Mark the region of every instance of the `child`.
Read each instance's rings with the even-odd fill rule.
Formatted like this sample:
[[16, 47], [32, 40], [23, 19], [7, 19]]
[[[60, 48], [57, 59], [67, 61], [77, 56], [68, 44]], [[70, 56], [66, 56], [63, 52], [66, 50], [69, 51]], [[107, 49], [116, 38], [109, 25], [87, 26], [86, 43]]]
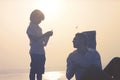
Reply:
[[30, 78], [30, 80], [35, 80], [35, 73], [37, 76], [37, 80], [42, 80], [42, 74], [44, 74], [44, 67], [46, 58], [45, 57], [45, 52], [44, 48], [47, 44], [50, 37], [51, 35], [52, 37], [53, 33], [52, 31], [49, 31], [44, 34], [43, 35], [42, 30], [39, 26], [39, 25], [44, 18], [45, 18], [43, 13], [39, 10], [35, 10], [31, 13], [30, 18], [30, 23], [27, 30], [27, 34], [29, 38], [30, 42], [30, 52], [31, 62], [30, 67], [31, 67], [29, 76]]

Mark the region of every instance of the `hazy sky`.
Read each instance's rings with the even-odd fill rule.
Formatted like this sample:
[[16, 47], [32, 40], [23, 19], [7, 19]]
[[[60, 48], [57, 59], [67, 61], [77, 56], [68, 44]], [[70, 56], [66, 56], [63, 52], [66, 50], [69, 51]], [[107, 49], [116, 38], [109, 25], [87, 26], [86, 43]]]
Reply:
[[92, 30], [96, 30], [97, 32], [97, 49], [101, 55], [102, 65], [105, 66], [112, 58], [116, 56], [120, 56], [120, 30], [120, 1], [118, 0], [0, 0], [0, 30], [0, 70], [22, 69], [28, 69], [30, 60], [29, 53], [29, 40], [26, 34], [26, 30], [29, 24], [29, 16], [31, 12], [35, 9], [39, 9], [42, 10], [45, 15], [45, 19], [40, 25], [42, 28], [44, 33], [45, 32], [52, 29], [54, 33], [52, 37], [50, 39], [48, 45], [45, 49], [46, 49], [46, 55], [47, 59], [46, 63], [46, 67], [64, 67], [65, 69], [66, 63], [66, 59], [70, 52], [72, 52], [74, 49], [72, 45], [72, 40], [75, 34], [75, 33], [85, 31]]

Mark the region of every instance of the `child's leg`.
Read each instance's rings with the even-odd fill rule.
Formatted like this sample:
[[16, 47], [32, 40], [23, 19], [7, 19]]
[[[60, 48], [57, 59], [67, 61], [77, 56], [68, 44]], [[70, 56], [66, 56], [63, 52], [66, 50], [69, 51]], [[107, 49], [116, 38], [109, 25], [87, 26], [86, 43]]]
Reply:
[[37, 74], [37, 80], [42, 80], [42, 74]]
[[31, 70], [29, 76], [30, 80], [35, 80], [35, 72], [34, 74]]

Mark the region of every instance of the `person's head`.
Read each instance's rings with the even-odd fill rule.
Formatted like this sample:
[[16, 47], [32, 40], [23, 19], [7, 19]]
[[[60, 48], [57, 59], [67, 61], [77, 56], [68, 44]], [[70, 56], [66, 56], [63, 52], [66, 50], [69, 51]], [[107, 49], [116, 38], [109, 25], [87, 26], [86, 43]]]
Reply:
[[45, 16], [44, 15], [41, 11], [36, 9], [37, 10], [32, 11], [31, 15], [30, 16], [30, 21], [35, 24], [39, 24], [43, 19], [44, 21]]
[[82, 48], [87, 48], [87, 36], [85, 34], [81, 33], [77, 33], [74, 38], [73, 40], [73, 44], [74, 48], [79, 48], [77, 49]]

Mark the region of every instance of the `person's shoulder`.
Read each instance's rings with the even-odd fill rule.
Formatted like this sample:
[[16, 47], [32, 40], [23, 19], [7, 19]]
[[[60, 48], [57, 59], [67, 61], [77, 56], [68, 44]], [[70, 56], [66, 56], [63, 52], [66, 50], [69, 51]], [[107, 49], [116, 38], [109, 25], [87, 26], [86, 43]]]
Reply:
[[88, 48], [88, 51], [92, 52], [96, 51], [96, 50], [92, 48]]
[[98, 53], [98, 51], [97, 50], [92, 48], [88, 48], [88, 51], [92, 53]]
[[68, 55], [67, 59], [68, 63], [69, 61], [73, 61], [76, 56], [77, 51], [76, 50], [72, 52]]
[[27, 34], [32, 34], [38, 32], [39, 28], [41, 32], [41, 28], [37, 25], [32, 23], [30, 23], [27, 29]]
[[100, 56], [98, 51], [96, 49], [88, 48], [88, 52], [93, 55]]
[[30, 23], [27, 29], [27, 31], [33, 30], [32, 29], [34, 25], [31, 23]]
[[72, 55], [73, 55], [77, 53], [77, 50], [74, 50], [74, 51], [69, 54]]
[[78, 50], [75, 50], [69, 54], [69, 57], [73, 57], [72, 56], [76, 55], [77, 51]]

